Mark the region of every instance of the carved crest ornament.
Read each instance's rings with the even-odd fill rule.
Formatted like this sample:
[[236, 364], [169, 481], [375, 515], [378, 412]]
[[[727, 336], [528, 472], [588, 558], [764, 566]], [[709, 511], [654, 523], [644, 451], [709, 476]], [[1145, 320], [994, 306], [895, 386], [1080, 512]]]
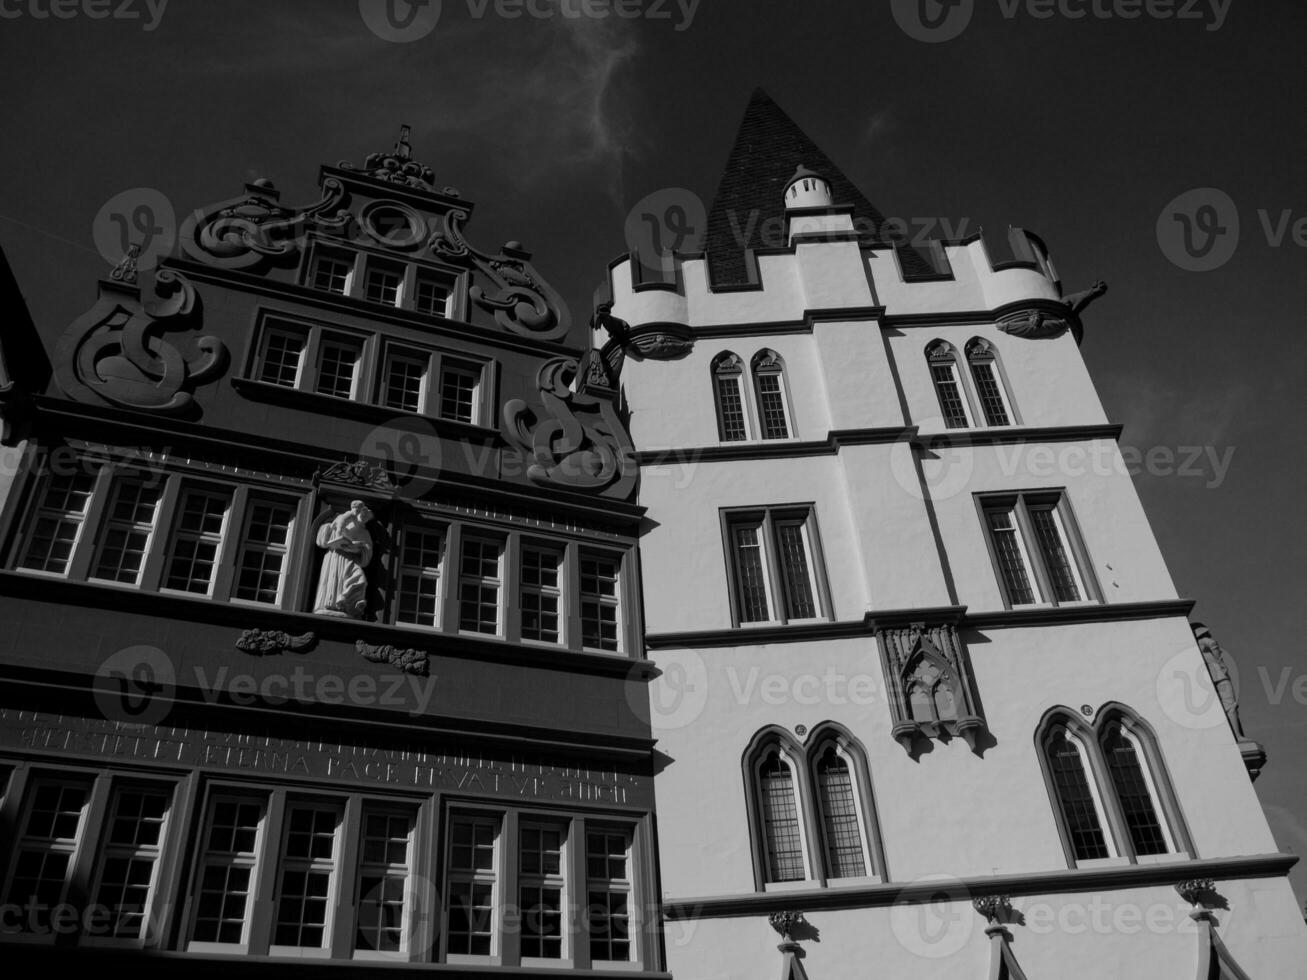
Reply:
[[101, 280], [97, 304], [68, 327], [55, 349], [55, 377], [62, 392], [76, 401], [175, 415], [195, 412], [194, 387], [216, 379], [226, 370], [230, 356], [222, 340], [211, 336], [188, 337], [184, 334], [200, 323], [200, 303], [192, 283], [178, 271], [161, 268], [153, 278], [154, 299], [142, 300], [140, 287], [136, 285], [135, 244], [108, 280]]

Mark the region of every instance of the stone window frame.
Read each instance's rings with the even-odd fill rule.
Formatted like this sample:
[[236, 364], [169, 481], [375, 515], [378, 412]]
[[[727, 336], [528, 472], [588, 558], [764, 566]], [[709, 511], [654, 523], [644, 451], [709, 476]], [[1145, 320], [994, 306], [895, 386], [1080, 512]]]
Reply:
[[[732, 628], [756, 628], [828, 621], [835, 618], [814, 502], [799, 503], [720, 508], [719, 512], [727, 579]], [[786, 612], [789, 597], [781, 564], [776, 529], [777, 522], [798, 524], [802, 529], [808, 563], [808, 582], [816, 609], [815, 617], [790, 618]], [[744, 620], [741, 598], [741, 583], [734, 531], [749, 524], [758, 526], [768, 604], [768, 618], [764, 620]]]
[[[1105, 600], [1070, 500], [1069, 492], [1064, 486], [1021, 490], [984, 492], [973, 494], [981, 531], [1005, 610], [1083, 606], [1101, 604]], [[1045, 557], [1038, 545], [1039, 538], [1030, 517], [1031, 506], [1040, 509], [1050, 509], [1054, 514], [1061, 543], [1069, 560], [1069, 566], [1081, 595], [1079, 599], [1057, 599]], [[1013, 525], [1025, 564], [1024, 571], [1034, 598], [1032, 602], [1016, 602], [1005, 577], [988, 514], [998, 511], [1010, 511], [1013, 516]]]
[[[448, 320], [458, 319], [465, 314], [466, 272], [444, 265], [423, 261], [391, 251], [343, 243], [311, 234], [298, 277], [300, 285], [315, 292], [391, 309], [405, 310], [416, 315]], [[400, 273], [401, 278], [395, 303], [374, 302], [367, 298], [368, 269], [383, 266], [391, 267]], [[346, 263], [349, 267], [344, 292], [320, 289], [315, 283], [319, 257], [327, 257]], [[444, 313], [424, 311], [417, 306], [417, 283], [419, 279], [444, 285], [446, 294]]]
[[[718, 438], [721, 443], [755, 443], [797, 441], [797, 428], [786, 363], [781, 354], [770, 348], [761, 348], [750, 359], [747, 371], [743, 359], [732, 350], [722, 350], [711, 361], [712, 394], [717, 424]], [[763, 377], [775, 377], [778, 381], [778, 390], [785, 435], [767, 435], [763, 410], [764, 394], [761, 387]], [[743, 435], [729, 439], [723, 400], [723, 384], [733, 384], [741, 407]]]

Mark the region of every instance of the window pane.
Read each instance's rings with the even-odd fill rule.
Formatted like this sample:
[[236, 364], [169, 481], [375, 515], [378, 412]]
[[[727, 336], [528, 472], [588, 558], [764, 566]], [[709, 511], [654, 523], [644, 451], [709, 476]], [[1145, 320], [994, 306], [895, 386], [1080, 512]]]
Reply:
[[792, 619], [815, 618], [818, 613], [808, 558], [803, 524], [797, 522], [778, 522], [776, 529], [780, 562], [785, 585], [786, 616]]
[[407, 949], [406, 895], [410, 870], [410, 845], [414, 824], [412, 814], [365, 809], [359, 861], [359, 896], [355, 949], [400, 952]]
[[760, 770], [764, 838], [767, 852], [769, 880], [774, 882], [802, 880], [806, 877], [793, 776], [788, 765], [780, 758], [778, 753], [772, 752]]
[[934, 380], [942, 414], [947, 428], [964, 428], [968, 426], [968, 420], [962, 394], [956, 378], [953, 364], [949, 363], [931, 365], [932, 376]]
[[822, 756], [817, 765], [817, 784], [830, 876], [838, 878], [863, 876], [866, 870], [852, 779], [847, 762], [830, 746]]
[[119, 478], [114, 488], [110, 505], [104, 519], [100, 548], [92, 577], [116, 582], [137, 583], [153, 529], [159, 493], [158, 488], [147, 486], [141, 479], [134, 477]]
[[265, 336], [264, 349], [259, 377], [261, 381], [288, 387], [295, 387], [298, 382], [302, 356], [305, 344], [305, 337], [278, 330], [268, 330]]
[[447, 952], [451, 954], [487, 956], [492, 953], [495, 922], [496, 846], [499, 834], [499, 824], [497, 818], [455, 815], [450, 818], [450, 845], [447, 920]]
[[581, 606], [583, 646], [616, 652], [619, 648], [619, 562], [617, 558], [583, 552], [581, 556]]
[[402, 279], [402, 274], [399, 270], [385, 267], [369, 266], [367, 270], [365, 286], [365, 298], [370, 302], [393, 306], [398, 305], [399, 290]]
[[352, 268], [352, 263], [340, 257], [324, 255], [319, 255], [315, 263], [314, 278], [313, 282], [316, 288], [343, 295], [347, 290], [348, 278]]
[[448, 302], [450, 291], [449, 284], [445, 281], [431, 276], [419, 275], [416, 280], [414, 307], [419, 312], [432, 315], [447, 316]]
[[738, 526], [733, 529], [737, 574], [737, 580], [740, 617], [741, 622], [762, 622], [770, 619], [760, 525]]
[[1001, 510], [988, 510], [986, 514], [1001, 575], [1011, 604], [1015, 606], [1034, 603], [1036, 599], [1030, 581], [1025, 560], [1019, 539], [1013, 509]]
[[501, 546], [498, 542], [468, 537], [463, 541], [460, 571], [460, 630], [496, 635], [499, 631], [500, 559]]
[[628, 857], [631, 839], [629, 831], [613, 830], [587, 831], [587, 913], [589, 922], [590, 954], [593, 961], [630, 961], [632, 957], [630, 906], [631, 883]]
[[440, 589], [444, 536], [439, 529], [410, 527], [403, 530], [398, 577], [397, 622], [436, 627], [440, 627]]
[[724, 376], [720, 375], [715, 376], [715, 382], [719, 415], [719, 433], [722, 441], [739, 441], [747, 438], [747, 432], [740, 388], [740, 378], [738, 374]]
[[341, 812], [335, 807], [304, 803], [287, 807], [286, 828], [282, 853], [276, 917], [272, 943], [281, 946], [321, 948], [326, 947], [329, 910], [335, 902], [333, 891], [337, 843]]
[[1068, 551], [1052, 507], [1030, 508], [1030, 517], [1035, 530], [1041, 554], [1057, 601], [1079, 601], [1082, 597]]
[[41, 500], [34, 517], [32, 534], [21, 564], [23, 568], [59, 573], [65, 573], [81, 528], [95, 483], [95, 473], [79, 469], [73, 472], [51, 473], [48, 477]]
[[336, 397], [349, 398], [353, 393], [357, 364], [361, 353], [358, 345], [352, 342], [324, 338], [319, 356], [319, 368], [316, 392]]
[[552, 549], [523, 545], [521, 568], [521, 633], [523, 638], [556, 644], [561, 639], [560, 614], [561, 594], [559, 573], [562, 562], [562, 553]]
[[258, 836], [263, 817], [263, 802], [251, 798], [215, 796], [210, 803], [207, 835], [201, 860], [195, 919], [192, 931], [192, 941], [237, 944], [245, 941], [248, 906], [257, 867]]
[[767, 439], [782, 439], [788, 437], [788, 429], [785, 411], [785, 405], [781, 387], [781, 378], [779, 372], [769, 371], [757, 374], [757, 384], [759, 400], [759, 411], [762, 428], [762, 438]]
[[993, 364], [986, 361], [972, 362], [971, 368], [980, 402], [988, 425], [993, 426], [1008, 426], [1010, 421]]
[[108, 910], [108, 922], [97, 922], [91, 934], [134, 939], [142, 938], [162, 843], [164, 826], [171, 796], [168, 789], [127, 785], [116, 789], [111, 803], [94, 902], [98, 910]]
[[384, 401], [387, 407], [401, 411], [417, 412], [421, 410], [421, 401], [423, 385], [426, 375], [428, 363], [426, 359], [396, 354], [392, 354], [388, 360], [385, 380]]
[[249, 507], [249, 519], [239, 564], [235, 597], [244, 600], [274, 604], [278, 601], [284, 567], [287, 559], [290, 527], [294, 514], [294, 507], [288, 503], [255, 500]]
[[34, 780], [28, 791], [25, 817], [13, 856], [12, 875], [4, 896], [4, 905], [19, 910], [19, 914], [6, 917], [6, 927], [48, 934], [52, 927], [51, 910], [65, 900], [65, 886], [84, 828], [84, 818], [90, 794], [90, 784], [42, 778]]
[[441, 370], [440, 418], [470, 423], [475, 422], [476, 392], [480, 378], [480, 371], [470, 366], [457, 364], [445, 364]]
[[1135, 745], [1118, 724], [1112, 726], [1105, 735], [1102, 745], [1112, 780], [1136, 855], [1168, 854], [1169, 848]]
[[1076, 860], [1084, 860], [1109, 857], [1109, 853], [1096, 806], [1086, 773], [1082, 756], [1077, 746], [1068, 739], [1064, 731], [1057, 731], [1048, 742], [1047, 751], [1055, 790]]
[[519, 835], [518, 889], [521, 915], [521, 956], [526, 957], [560, 959], [563, 953], [562, 928], [564, 883], [563, 868], [563, 851], [564, 831], [557, 826], [522, 823]]
[[208, 594], [211, 588], [214, 566], [221, 543], [224, 520], [229, 500], [224, 494], [192, 489], [183, 492], [173, 537], [172, 552], [165, 581], [165, 587], [199, 594]]

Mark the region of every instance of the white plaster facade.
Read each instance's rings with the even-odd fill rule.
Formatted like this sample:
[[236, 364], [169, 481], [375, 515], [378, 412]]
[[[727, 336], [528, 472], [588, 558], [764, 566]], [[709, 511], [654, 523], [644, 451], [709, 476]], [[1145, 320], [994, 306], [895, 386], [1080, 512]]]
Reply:
[[[1071, 330], [1041, 340], [1015, 336], [997, 325], [1014, 306], [1060, 304], [1062, 289], [1037, 240], [1038, 268], [994, 269], [981, 239], [946, 246], [952, 280], [905, 282], [892, 249], [860, 247], [848, 216], [834, 209], [792, 212], [791, 248], [757, 256], [758, 288], [714, 291], [703, 257], [675, 257], [675, 289], [634, 284], [630, 260], [611, 267], [612, 315], [629, 324], [632, 336], [674, 328], [692, 336], [693, 349], [674, 360], [628, 354], [620, 372], [650, 525], [640, 545], [649, 656], [664, 672], [651, 691], [653, 732], [668, 763], [657, 779], [661, 872], [669, 968], [681, 980], [757, 980], [782, 970], [768, 912], [801, 909], [820, 939], [801, 942], [809, 978], [994, 976], [986, 924], [969, 900], [992, 892], [1010, 894], [1026, 925], [1011, 925], [1012, 951], [1029, 977], [1189, 980], [1198, 974], [1200, 936], [1174, 883], [1209, 876], [1230, 907], [1216, 912], [1220, 939], [1250, 978], [1303, 976], [1307, 930], [1186, 617]], [[799, 742], [825, 721], [841, 725], [864, 748], [885, 864], [874, 877], [766, 884], [751, 834], [743, 755], [759, 729], [777, 725]], [[1107, 704], [1126, 705], [1151, 728], [1192, 848], [1161, 855], [1075, 862], [1064, 845], [1036, 739], [1044, 715], [1057, 705], [1094, 716]], [[953, 608], [992, 745], [974, 753], [963, 739], [935, 740], [915, 760], [893, 736], [888, 684], [873, 629], [883, 612]], [[723, 508], [812, 504], [829, 595], [819, 626], [735, 626]], [[1059, 489], [1082, 539], [1089, 598], [1059, 605], [1007, 606], [976, 494]], [[721, 442], [712, 378], [714, 357], [730, 350], [747, 366], [765, 348], [783, 359], [790, 438]], [[961, 350], [976, 336], [994, 345], [1014, 422], [1001, 430], [974, 426], [947, 431], [924, 350], [938, 338]], [[948, 899], [932, 904], [917, 885], [937, 878]]]

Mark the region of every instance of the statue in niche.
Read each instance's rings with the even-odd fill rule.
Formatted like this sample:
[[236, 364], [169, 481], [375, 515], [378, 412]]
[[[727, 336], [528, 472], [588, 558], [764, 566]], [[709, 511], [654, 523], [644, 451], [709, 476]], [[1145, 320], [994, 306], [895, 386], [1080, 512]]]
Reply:
[[1243, 741], [1247, 740], [1239, 717], [1237, 694], [1224, 651], [1211, 634], [1210, 630], [1202, 623], [1192, 623], [1194, 636], [1236, 739]]
[[362, 619], [366, 613], [368, 583], [365, 570], [372, 560], [373, 540], [366, 526], [373, 518], [373, 513], [362, 500], [352, 500], [347, 510], [319, 528], [316, 539], [317, 546], [327, 550], [322, 563], [314, 606], [316, 613]]

